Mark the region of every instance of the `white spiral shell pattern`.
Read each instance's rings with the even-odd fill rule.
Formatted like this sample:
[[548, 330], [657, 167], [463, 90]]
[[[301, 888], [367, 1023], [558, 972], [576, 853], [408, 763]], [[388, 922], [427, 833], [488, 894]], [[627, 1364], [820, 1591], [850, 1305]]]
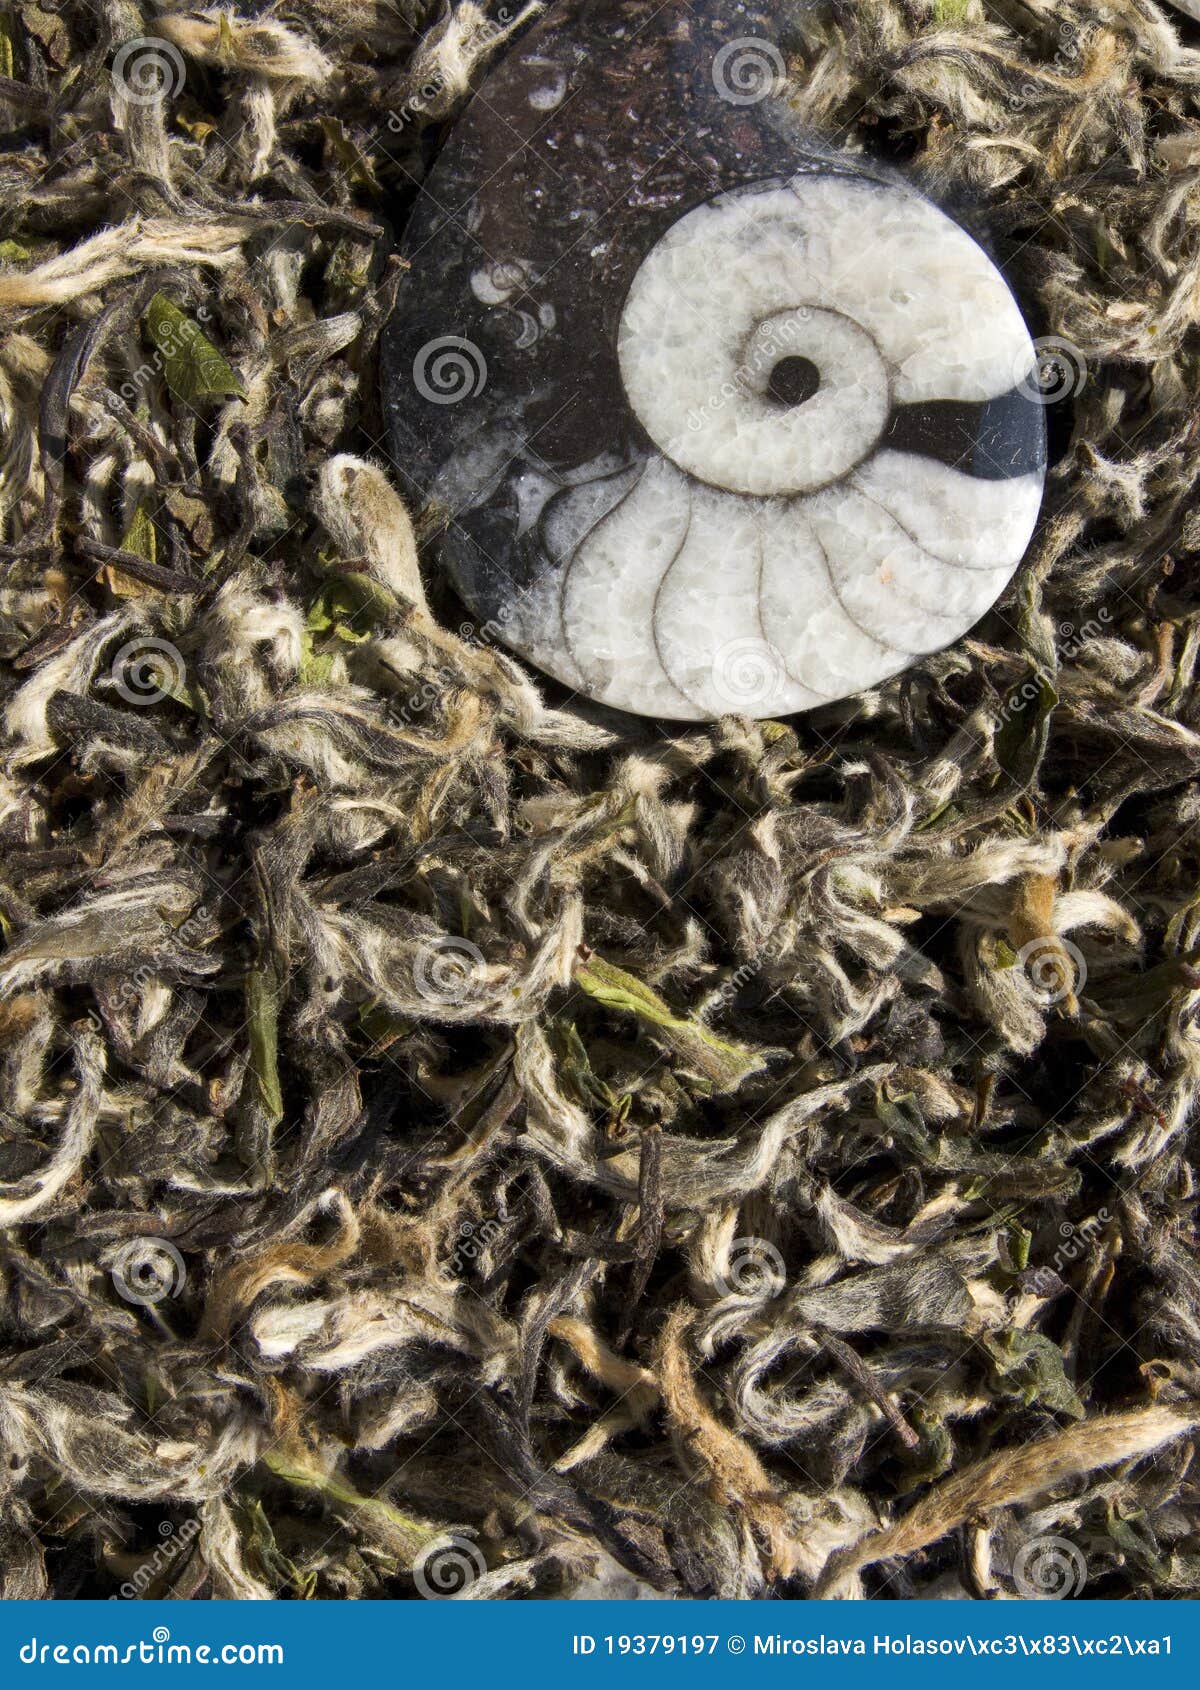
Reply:
[[[743, 711], [762, 718], [814, 707], [867, 689], [960, 637], [994, 603], [1025, 554], [1040, 508], [1045, 471], [984, 464], [982, 474], [887, 442], [896, 407], [988, 405], [1012, 391], [1014, 369], [1034, 368], [1037, 356], [1018, 307], [995, 265], [969, 235], [932, 204], [902, 187], [830, 172], [742, 187], [683, 214], [644, 258], [623, 306], [617, 351], [624, 396], [653, 446], [644, 460], [616, 472], [608, 462], [556, 501], [543, 526], [554, 569], [514, 607], [512, 643], [560, 679], [611, 705], [652, 716], [704, 720], [731, 712], [725, 655], [734, 643], [768, 654], [761, 693]], [[801, 403], [780, 403], [769, 388], [773, 367], [783, 358], [805, 361], [816, 373], [815, 391]]]

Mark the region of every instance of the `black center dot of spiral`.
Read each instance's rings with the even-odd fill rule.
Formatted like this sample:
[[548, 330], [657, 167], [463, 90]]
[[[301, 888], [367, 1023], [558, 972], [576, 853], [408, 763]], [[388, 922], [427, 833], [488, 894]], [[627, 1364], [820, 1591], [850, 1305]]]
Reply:
[[817, 393], [821, 384], [820, 372], [812, 361], [802, 356], [786, 356], [774, 365], [767, 382], [767, 395], [781, 406], [795, 407], [805, 403]]

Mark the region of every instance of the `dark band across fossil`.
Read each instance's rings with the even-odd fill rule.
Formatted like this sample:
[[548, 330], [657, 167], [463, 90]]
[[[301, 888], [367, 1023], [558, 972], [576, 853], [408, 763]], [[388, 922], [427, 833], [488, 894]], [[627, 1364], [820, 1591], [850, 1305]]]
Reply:
[[895, 407], [880, 443], [885, 448], [925, 456], [981, 480], [1000, 481], [1042, 472], [1046, 463], [1045, 435], [1041, 427], [1030, 427], [1036, 402], [1018, 387], [980, 404], [945, 399]]

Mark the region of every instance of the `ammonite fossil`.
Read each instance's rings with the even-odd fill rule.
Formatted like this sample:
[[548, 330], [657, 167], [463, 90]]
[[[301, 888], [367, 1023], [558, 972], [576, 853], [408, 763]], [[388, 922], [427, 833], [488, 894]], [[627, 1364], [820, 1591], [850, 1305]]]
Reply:
[[387, 401], [398, 467], [445, 514], [443, 557], [464, 600], [495, 636], [583, 695], [628, 710], [675, 720], [795, 712], [860, 692], [957, 639], [993, 604], [1025, 554], [1039, 511], [1045, 471], [1045, 431], [1033, 345], [1017, 304], [991, 258], [954, 220], [887, 170], [800, 133], [785, 104], [780, 13], [749, 4], [585, 2], [559, 7], [512, 48], [461, 118], [420, 197], [405, 239], [414, 280], [389, 329]]

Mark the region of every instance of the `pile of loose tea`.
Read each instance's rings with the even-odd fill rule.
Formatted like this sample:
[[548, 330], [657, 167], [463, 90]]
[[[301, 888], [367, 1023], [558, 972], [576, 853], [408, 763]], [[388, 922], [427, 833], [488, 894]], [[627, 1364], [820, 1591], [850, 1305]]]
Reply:
[[665, 726], [589, 704], [525, 666], [455, 601], [438, 561], [445, 519], [387, 447], [378, 340], [401, 291], [422, 289], [421, 253], [397, 257], [397, 239], [452, 119], [539, 5], [490, 12], [466, 0], [307, 0], [194, 9], [117, 0], [3, 0], [0, 39], [0, 1574], [5, 1597], [1083, 1596], [1180, 1597], [1200, 1589], [1195, 1430], [1200, 1421], [1195, 1115], [1200, 1086], [1200, 24], [1156, 0], [846, 0], [784, 7], [795, 114], [833, 144], [888, 161], [961, 221], [1000, 262], [1042, 349], [1052, 468], [1034, 547], [998, 606], [959, 643], [872, 692], [790, 719]]

